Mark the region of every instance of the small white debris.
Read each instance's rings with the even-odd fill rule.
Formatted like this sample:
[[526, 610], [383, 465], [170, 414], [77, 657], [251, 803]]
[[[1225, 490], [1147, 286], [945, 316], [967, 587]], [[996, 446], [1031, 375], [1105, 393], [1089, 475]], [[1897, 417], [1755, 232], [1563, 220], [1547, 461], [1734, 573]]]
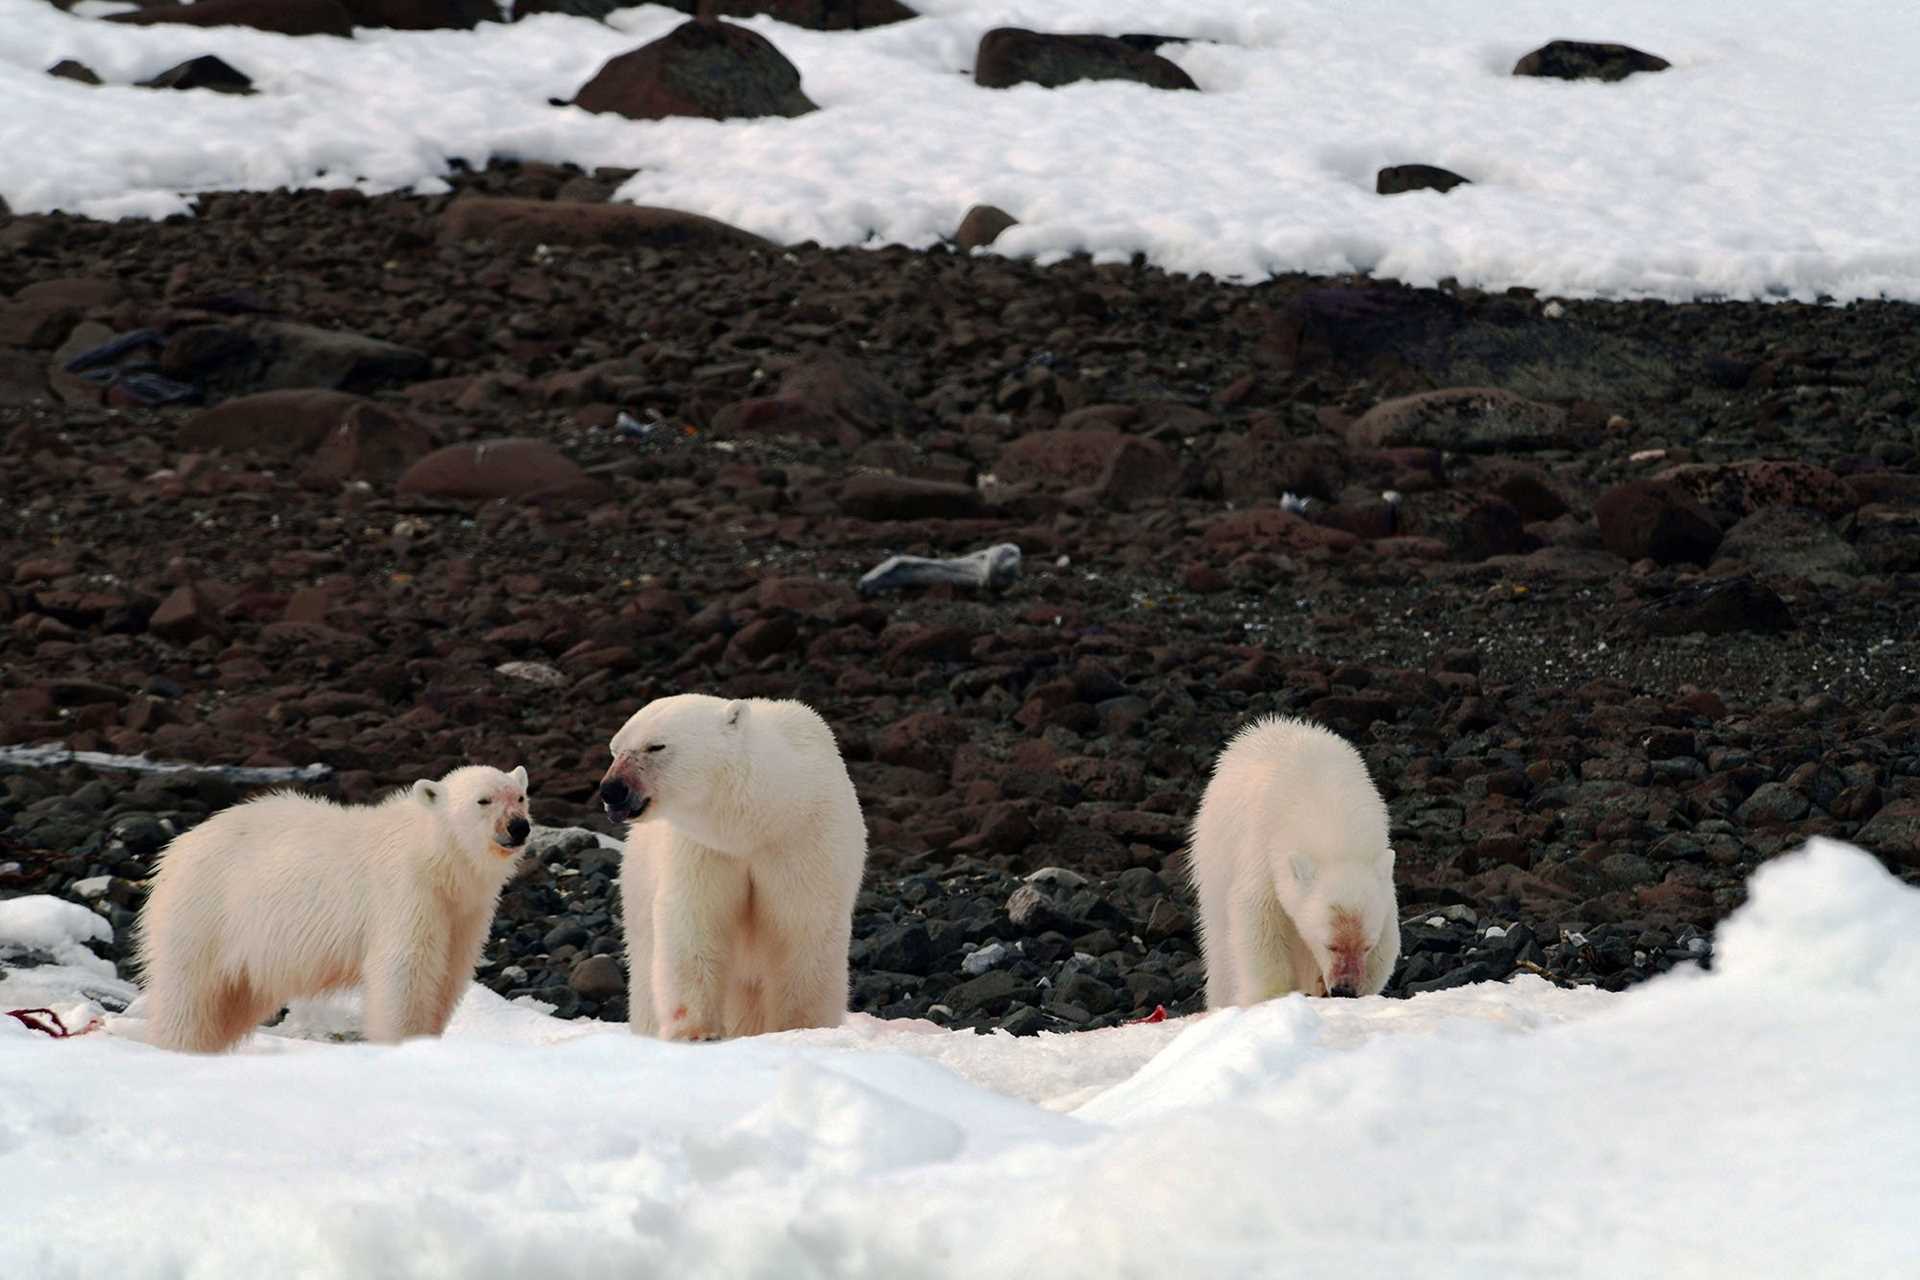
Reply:
[[1283, 510], [1301, 514], [1306, 512], [1310, 499], [1296, 495], [1291, 492], [1283, 492], [1280, 501], [1280, 505]]
[[1562, 318], [1566, 312], [1565, 307], [1556, 300], [1547, 303], [1542, 310], [1543, 316], [1550, 320], [1556, 320]]
[[107, 875], [102, 875], [75, 881], [72, 887], [74, 892], [87, 901], [93, 901], [104, 897], [108, 891], [112, 877]]
[[1486, 939], [1493, 940], [1501, 939], [1507, 936], [1507, 929], [1501, 926], [1489, 926], [1484, 932], [1482, 936]]
[[1663, 448], [1650, 448], [1633, 452], [1629, 456], [1630, 463], [1641, 464], [1663, 460], [1667, 455], [1667, 450]]
[[1082, 887], [1089, 883], [1088, 877], [1070, 869], [1058, 866], [1047, 866], [1030, 873], [1024, 878], [1026, 883], [1049, 885], [1069, 889]]
[[514, 679], [546, 687], [557, 687], [567, 683], [567, 677], [555, 668], [543, 663], [528, 661], [510, 661], [495, 667], [496, 673]]
[[1444, 928], [1449, 922], [1445, 917], [1436, 915], [1427, 918], [1425, 924], [1431, 927]]
[[980, 976], [999, 965], [1013, 954], [1013, 948], [1004, 942], [996, 942], [976, 949], [961, 960], [961, 970], [971, 976]]

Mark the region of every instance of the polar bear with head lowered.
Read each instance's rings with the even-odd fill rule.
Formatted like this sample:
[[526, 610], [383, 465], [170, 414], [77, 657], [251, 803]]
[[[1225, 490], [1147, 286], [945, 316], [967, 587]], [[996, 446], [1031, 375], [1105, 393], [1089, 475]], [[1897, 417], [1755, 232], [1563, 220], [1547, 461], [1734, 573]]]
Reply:
[[467, 766], [434, 780], [420, 780], [375, 805], [347, 806], [291, 792], [274, 792], [224, 810], [171, 842], [163, 853], [137, 930], [152, 1044], [212, 1053], [232, 1047], [288, 1000], [363, 985], [366, 1038], [380, 1043], [442, 1032], [471, 978], [504, 885], [530, 832], [526, 771]]
[[1357, 750], [1342, 737], [1306, 721], [1274, 715], [1254, 722], [1233, 737], [1219, 756], [1194, 825], [1189, 857], [1198, 896], [1209, 1008], [1250, 1004], [1295, 991], [1313, 995], [1355, 996], [1377, 994], [1389, 980], [1399, 953], [1399, 933], [1387, 810]]
[[611, 741], [613, 761], [598, 790], [609, 818], [629, 822], [621, 880], [628, 960], [630, 1021], [634, 1032], [683, 1041], [840, 1025], [847, 1009], [851, 914], [864, 870], [867, 836], [858, 800], [831, 730], [815, 711], [799, 702], [685, 694], [654, 700], [633, 715]]

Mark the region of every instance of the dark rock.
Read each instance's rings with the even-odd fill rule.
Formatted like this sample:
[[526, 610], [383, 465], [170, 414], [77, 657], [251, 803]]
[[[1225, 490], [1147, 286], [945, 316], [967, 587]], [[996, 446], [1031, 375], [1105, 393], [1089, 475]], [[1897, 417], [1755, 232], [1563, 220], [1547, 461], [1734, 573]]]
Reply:
[[342, 392], [321, 390], [271, 391], [229, 400], [188, 420], [179, 430], [178, 441], [183, 448], [260, 454], [290, 460], [306, 458], [308, 474], [331, 482], [355, 476], [390, 481], [431, 450], [432, 442], [424, 427], [369, 400]]
[[588, 111], [648, 120], [682, 116], [723, 119], [802, 115], [817, 109], [802, 91], [799, 71], [762, 35], [735, 24], [688, 22], [652, 43], [610, 60], [581, 89], [572, 104]]
[[446, 447], [422, 457], [400, 476], [395, 487], [397, 494], [461, 500], [478, 500], [552, 497], [591, 500], [603, 496], [606, 488], [546, 441], [528, 438], [507, 438]]
[[1023, 884], [1014, 890], [1007, 902], [1006, 909], [1009, 920], [1014, 927], [1024, 933], [1035, 935], [1051, 931], [1062, 931], [1070, 927], [1070, 920], [1054, 899], [1035, 884]]
[[138, 87], [180, 90], [204, 89], [216, 92], [238, 95], [248, 95], [254, 93], [251, 78], [214, 55], [203, 55], [171, 67], [148, 80], [137, 82]]
[[1735, 812], [1735, 818], [1750, 826], [1775, 826], [1793, 822], [1805, 816], [1810, 807], [1809, 799], [1782, 782], [1768, 782], [1757, 788]]
[[1662, 564], [1685, 562], [1707, 565], [1721, 541], [1721, 531], [1709, 512], [1687, 491], [1667, 481], [1640, 479], [1616, 485], [1601, 495], [1594, 505], [1594, 515], [1603, 541], [1609, 550], [1630, 561], [1650, 558]]
[[873, 474], [854, 475], [843, 487], [838, 500], [841, 510], [862, 520], [909, 520], [966, 518], [980, 515], [984, 505], [978, 490], [972, 486]]
[[1854, 838], [1859, 845], [1895, 866], [1920, 871], [1920, 799], [1901, 799], [1889, 802], [1870, 820], [1859, 829]]
[[610, 955], [600, 954], [591, 956], [574, 964], [569, 979], [569, 987], [581, 997], [592, 1000], [602, 1000], [617, 996], [625, 996], [627, 989], [626, 976], [619, 961]]
[[1795, 624], [1789, 608], [1776, 592], [1746, 576], [1680, 588], [1648, 604], [1629, 617], [1630, 625], [1653, 635], [1678, 635], [1693, 632], [1717, 635], [1745, 632], [1777, 632], [1791, 629]]
[[1569, 79], [1595, 79], [1612, 82], [1621, 80], [1637, 72], [1653, 72], [1667, 70], [1671, 64], [1666, 60], [1622, 44], [1555, 40], [1521, 57], [1513, 69], [1512, 75]]
[[1376, 194], [1391, 195], [1420, 190], [1433, 190], [1445, 193], [1460, 185], [1471, 185], [1471, 180], [1444, 168], [1423, 164], [1406, 164], [1380, 168], [1376, 178]]
[[191, 5], [163, 5], [110, 16], [105, 20], [138, 25], [181, 24], [205, 27], [240, 26], [292, 36], [326, 35], [352, 37], [353, 17], [340, 0], [201, 0]]
[[1735, 562], [1757, 573], [1805, 578], [1824, 583], [1844, 582], [1858, 575], [1865, 566], [1860, 554], [1819, 514], [1798, 507], [1765, 507], [1747, 516], [1728, 530], [1718, 549], [1719, 560]]
[[984, 88], [1006, 88], [1026, 82], [1052, 88], [1087, 80], [1129, 80], [1162, 89], [1198, 89], [1197, 85], [1180, 67], [1157, 54], [1137, 49], [1118, 39], [1099, 35], [1064, 35], [1043, 33], [1005, 26], [983, 34], [976, 52], [974, 82]]
[[260, 383], [267, 389], [316, 388], [363, 392], [385, 386], [419, 380], [431, 372], [431, 361], [425, 353], [353, 332], [271, 321], [255, 329], [264, 364]]
[[484, 21], [499, 21], [500, 13], [495, 0], [338, 0], [348, 10], [356, 26], [410, 30], [469, 29]]
[[[769, 16], [792, 25], [818, 30], [856, 30], [887, 25], [917, 17], [916, 12], [897, 0], [705, 0], [706, 11], [716, 17], [734, 17]], [[667, 0], [669, 6], [690, 13], [700, 10], [703, 0]]]
[[564, 946], [583, 947], [591, 943], [591, 936], [587, 929], [574, 920], [564, 919], [547, 931], [542, 939], [542, 947], [550, 953]]
[[695, 249], [719, 247], [771, 247], [764, 240], [717, 220], [681, 211], [634, 205], [544, 201], [467, 195], [453, 201], [439, 217], [439, 236], [449, 240], [481, 240], [529, 250], [537, 245], [602, 245], [619, 249]]
[[1566, 412], [1496, 388], [1476, 387], [1424, 392], [1381, 402], [1353, 423], [1347, 434], [1353, 446], [1363, 448], [1416, 446], [1459, 452], [1489, 453], [1543, 449], [1568, 443]]
[[931, 972], [934, 961], [933, 945], [927, 927], [921, 922], [914, 921], [903, 924], [888, 926], [873, 935], [869, 942], [869, 956], [874, 967], [889, 971], [915, 975], [925, 975]]
[[1036, 988], [1005, 969], [994, 969], [953, 987], [948, 994], [948, 1003], [961, 1015], [981, 1013], [998, 1016], [1016, 1002], [1031, 1003], [1037, 994]]
[[159, 638], [178, 643], [187, 643], [202, 636], [223, 634], [226, 630], [217, 608], [198, 584], [188, 583], [178, 587], [163, 600], [149, 619], [148, 631]]
[[96, 72], [86, 65], [73, 59], [63, 59], [47, 69], [47, 75], [73, 80], [90, 85], [100, 85], [102, 81]]
[[1815, 464], [1792, 461], [1757, 460], [1744, 462], [1683, 464], [1661, 470], [1652, 478], [1672, 482], [1689, 492], [1715, 514], [1723, 525], [1730, 525], [1749, 514], [1770, 506], [1801, 507], [1834, 517], [1852, 512], [1859, 503], [1852, 490], [1830, 469]]

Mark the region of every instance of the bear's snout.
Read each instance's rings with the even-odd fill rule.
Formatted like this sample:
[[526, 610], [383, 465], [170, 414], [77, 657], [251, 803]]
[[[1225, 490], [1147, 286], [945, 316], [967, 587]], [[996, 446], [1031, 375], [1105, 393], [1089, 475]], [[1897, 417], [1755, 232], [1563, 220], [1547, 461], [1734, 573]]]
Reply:
[[505, 848], [518, 848], [524, 845], [530, 833], [530, 823], [526, 818], [515, 816], [508, 822], [504, 838], [499, 841]]
[[1357, 998], [1357, 986], [1352, 983], [1338, 983], [1329, 988], [1328, 993], [1329, 997], [1348, 998]]
[[599, 787], [599, 797], [609, 819], [618, 822], [638, 818], [649, 805], [651, 797], [610, 771]]

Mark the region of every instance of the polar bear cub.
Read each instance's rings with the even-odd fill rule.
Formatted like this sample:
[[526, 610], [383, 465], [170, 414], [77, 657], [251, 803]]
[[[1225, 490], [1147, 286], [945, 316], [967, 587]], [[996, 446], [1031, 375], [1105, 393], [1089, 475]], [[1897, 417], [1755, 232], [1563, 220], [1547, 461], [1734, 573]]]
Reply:
[[230, 1048], [287, 1001], [363, 984], [366, 1038], [380, 1043], [442, 1032], [470, 980], [502, 891], [530, 831], [526, 771], [467, 765], [437, 780], [420, 780], [375, 805], [347, 806], [291, 792], [274, 792], [224, 810], [173, 840], [163, 852], [137, 932], [148, 1002], [150, 1043], [209, 1054]]
[[1231, 739], [1217, 760], [1194, 825], [1188, 860], [1198, 895], [1209, 1008], [1256, 1003], [1288, 992], [1338, 996], [1375, 995], [1388, 982], [1399, 953], [1399, 932], [1387, 809], [1356, 748], [1340, 736], [1304, 720], [1272, 715], [1248, 726]]
[[611, 741], [612, 763], [598, 791], [609, 818], [630, 822], [621, 875], [632, 1031], [677, 1040], [699, 1040], [841, 1024], [847, 1007], [851, 915], [865, 865], [867, 833], [856, 794], [830, 728], [815, 711], [800, 702], [684, 694], [653, 700], [633, 715]]

